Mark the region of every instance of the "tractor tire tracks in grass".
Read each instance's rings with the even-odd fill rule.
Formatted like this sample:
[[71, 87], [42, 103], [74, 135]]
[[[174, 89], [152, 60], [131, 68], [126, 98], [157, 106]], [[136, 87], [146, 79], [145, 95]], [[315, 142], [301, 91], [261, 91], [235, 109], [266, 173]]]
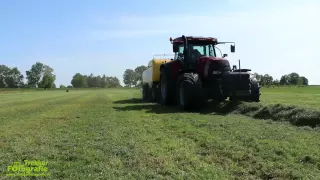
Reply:
[[[132, 132], [125, 132], [130, 138], [134, 138], [135, 134], [140, 134], [139, 141], [134, 143], [144, 148], [139, 152], [152, 162], [153, 166], [157, 168], [161, 177], [174, 177], [178, 174], [174, 167], [178, 167], [180, 171], [191, 169], [197, 172], [196, 178], [204, 179], [212, 175], [208, 169], [201, 171], [201, 167], [206, 167], [218, 171], [218, 179], [290, 179], [298, 179], [303, 178], [316, 179], [320, 178], [320, 154], [318, 150], [320, 146], [318, 139], [319, 133], [316, 129], [292, 126], [285, 123], [278, 123], [270, 121], [254, 121], [254, 118], [261, 118], [270, 119], [270, 115], [274, 116], [273, 120], [282, 121], [288, 121], [295, 125], [313, 125], [308, 122], [303, 124], [300, 119], [294, 121], [290, 119], [297, 109], [305, 113], [311, 111], [294, 106], [270, 105], [264, 105], [256, 103], [232, 103], [209, 104], [209, 107], [198, 112], [187, 113], [173, 107], [166, 107], [150, 103], [144, 103], [139, 99], [122, 99], [115, 100], [113, 108], [120, 113], [124, 122], [121, 127], [125, 128], [125, 123], [130, 124]], [[194, 175], [185, 171], [183, 173], [189, 177]], [[135, 161], [146, 163], [144, 158]], [[235, 116], [240, 114], [252, 117], [248, 119], [244, 116]], [[125, 161], [117, 159], [121, 162]]]
[[[12, 119], [8, 119], [8, 123], [1, 127], [1, 142], [0, 144], [2, 153], [0, 153], [0, 164], [4, 165], [12, 163], [13, 161], [27, 159], [49, 159], [62, 152], [55, 150], [59, 144], [64, 141], [68, 131], [65, 130], [70, 122], [79, 120], [81, 112], [88, 104], [94, 94], [82, 93], [69, 97], [64, 97], [64, 99], [57, 99], [47, 104], [42, 104], [40, 111], [34, 111], [28, 114], [24, 114], [24, 118], [23, 121], [12, 121]], [[51, 166], [55, 167], [54, 160], [51, 165]], [[61, 136], [55, 136], [57, 132]]]
[[[14, 161], [25, 159], [31, 159], [48, 160], [50, 173], [52, 173], [52, 179], [304, 179], [320, 179], [320, 144], [318, 140], [320, 133], [317, 129], [293, 126], [268, 120], [264, 121], [259, 121], [243, 116], [237, 116], [241, 114], [253, 117], [265, 107], [271, 108], [276, 105], [260, 105], [256, 103], [241, 103], [232, 105], [227, 103], [211, 104], [207, 108], [195, 113], [182, 112], [173, 107], [165, 107], [151, 103], [142, 103], [140, 99], [128, 99], [128, 97], [139, 96], [128, 90], [98, 90], [96, 91], [79, 91], [79, 93], [65, 93], [66, 95], [54, 97], [54, 92], [39, 99], [39, 104], [28, 98], [28, 104], [19, 104], [19, 108], [9, 111], [2, 111], [6, 119], [0, 129], [0, 159], [1, 169], [5, 170], [6, 166]], [[284, 110], [270, 110], [272, 114]], [[288, 119], [289, 115], [282, 115], [283, 119]]]

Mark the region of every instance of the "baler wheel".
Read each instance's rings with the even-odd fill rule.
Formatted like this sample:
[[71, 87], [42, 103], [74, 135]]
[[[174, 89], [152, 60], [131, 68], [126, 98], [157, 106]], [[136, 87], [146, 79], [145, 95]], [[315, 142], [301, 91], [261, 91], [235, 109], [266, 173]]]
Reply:
[[147, 84], [145, 84], [144, 86], [143, 84], [142, 93], [142, 97], [143, 101], [150, 101], [150, 92], [149, 88]]

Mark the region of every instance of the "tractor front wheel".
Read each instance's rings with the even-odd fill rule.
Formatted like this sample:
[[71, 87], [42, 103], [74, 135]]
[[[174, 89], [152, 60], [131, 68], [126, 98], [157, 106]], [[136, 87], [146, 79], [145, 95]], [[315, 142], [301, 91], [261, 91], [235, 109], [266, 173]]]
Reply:
[[259, 102], [260, 100], [260, 95], [261, 95], [260, 91], [260, 87], [258, 83], [259, 82], [253, 81], [251, 83], [251, 91], [250, 100], [254, 102]]
[[204, 103], [204, 101], [201, 84], [198, 74], [192, 73], [183, 73], [185, 74], [181, 74], [178, 80], [178, 86], [177, 90], [178, 94], [177, 96], [180, 108], [183, 110], [190, 110], [201, 107]]
[[239, 100], [247, 102], [260, 102], [260, 95], [261, 95], [260, 91], [260, 87], [258, 83], [259, 82], [253, 81], [250, 82], [251, 89], [250, 87], [251, 93], [249, 96], [241, 97], [236, 97], [236, 99], [233, 99], [231, 96], [229, 99], [230, 101], [234, 101]]

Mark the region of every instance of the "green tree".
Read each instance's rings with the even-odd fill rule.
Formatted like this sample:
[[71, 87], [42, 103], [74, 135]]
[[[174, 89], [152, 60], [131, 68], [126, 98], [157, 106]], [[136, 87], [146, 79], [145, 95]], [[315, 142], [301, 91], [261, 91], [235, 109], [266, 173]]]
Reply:
[[294, 73], [291, 73], [287, 76], [289, 76], [289, 84], [292, 85], [298, 85], [300, 80], [300, 77], [298, 73], [292, 72]]
[[277, 86], [281, 85], [280, 84], [280, 81], [277, 79], [273, 81], [273, 84]]
[[33, 64], [30, 70], [26, 72], [28, 84], [31, 87], [35, 87], [52, 88], [55, 86], [54, 83], [56, 77], [53, 73], [54, 69], [50, 67], [49, 66], [39, 62], [35, 62], [37, 63]]
[[86, 76], [81, 75], [83, 74], [77, 73], [73, 76], [73, 77], [71, 81], [72, 86], [76, 88], [83, 88], [88, 87], [87, 80]]
[[307, 87], [308, 83], [308, 79], [306, 77], [302, 76], [301, 75], [300, 79], [302, 83], [302, 85], [306, 85]]
[[95, 87], [95, 81], [93, 73], [92, 73], [87, 77], [87, 81], [88, 87]]
[[101, 76], [100, 84], [102, 88], [106, 88], [107, 86], [107, 77], [104, 73], [102, 77]]
[[95, 77], [94, 78], [94, 87], [102, 87], [101, 84], [102, 79], [100, 75], [99, 75]]
[[273, 79], [273, 77], [268, 74], [264, 74], [266, 75], [263, 75], [262, 80], [263, 78], [263, 85], [267, 85], [268, 86], [272, 85]]
[[256, 78], [256, 79], [260, 85], [264, 86], [267, 85], [269, 86], [270, 85], [273, 83], [273, 77], [271, 75], [267, 74], [264, 75], [256, 73], [253, 73], [253, 77]]
[[54, 83], [56, 79], [56, 77], [53, 73], [54, 70], [50, 67], [46, 65], [44, 65], [43, 68], [43, 73], [42, 71], [43, 75], [42, 78], [39, 84], [39, 87], [42, 88], [54, 88], [56, 87]]
[[66, 86], [62, 85], [60, 85], [61, 90], [62, 89], [66, 88]]
[[5, 65], [0, 65], [0, 88], [12, 88], [23, 87], [24, 83], [23, 84], [23, 79], [24, 77], [18, 69], [19, 68], [15, 67], [11, 68]]
[[9, 72], [10, 75], [6, 78], [6, 82], [8, 86], [8, 87], [12, 88], [23, 87], [24, 83], [23, 84], [23, 79], [24, 77], [18, 69], [17, 67], [13, 67], [15, 68], [11, 68], [11, 70]]
[[287, 75], [283, 75], [280, 80], [280, 84], [283, 85], [308, 85], [308, 79], [306, 77], [302, 76], [301, 76], [297, 73], [295, 72], [293, 72]]
[[119, 79], [116, 77], [107, 77], [107, 87], [110, 88], [120, 87], [121, 86], [120, 83]]
[[142, 65], [137, 67], [136, 67], [134, 71], [135, 73], [135, 85], [141, 86], [142, 81], [142, 77], [143, 71], [144, 71], [148, 68], [146, 66]]
[[290, 85], [290, 76], [288, 75], [283, 75], [282, 77], [281, 75], [280, 81], [280, 85]]
[[260, 81], [261, 83], [261, 77], [263, 76], [257, 73], [253, 73], [253, 77], [257, 79], [256, 80], [260, 83], [259, 84], [261, 84]]
[[44, 64], [40, 63], [41, 62], [36, 62], [36, 63], [32, 65], [31, 69], [28, 71], [26, 71], [26, 76], [28, 83], [29, 86], [34, 87], [38, 87], [43, 76], [44, 68]]
[[134, 70], [130, 69], [126, 69], [123, 75], [123, 81], [124, 83], [127, 87], [131, 87], [136, 85], [136, 74]]
[[0, 65], [0, 88], [4, 88], [7, 87], [7, 83], [6, 82], [7, 77], [9, 74], [10, 68], [5, 65]]

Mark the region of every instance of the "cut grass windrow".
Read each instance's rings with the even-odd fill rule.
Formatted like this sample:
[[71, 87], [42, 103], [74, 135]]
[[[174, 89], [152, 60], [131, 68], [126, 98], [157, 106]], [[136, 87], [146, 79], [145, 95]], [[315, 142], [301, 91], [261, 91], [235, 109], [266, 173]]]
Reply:
[[[308, 109], [303, 107], [299, 107], [295, 105], [271, 104], [254, 103], [244, 102], [231, 102], [227, 101], [221, 103], [213, 102], [209, 102], [205, 108], [198, 111], [201, 114], [209, 114], [211, 113], [221, 115], [235, 114], [248, 116], [257, 119], [270, 119], [276, 121], [282, 121], [291, 123], [292, 125], [301, 126], [305, 126], [316, 127], [320, 125], [320, 111], [312, 108]], [[149, 112], [153, 112], [158, 114], [167, 113], [177, 113], [181, 111], [178, 108], [169, 106], [170, 107], [165, 107], [157, 104], [145, 103], [139, 98], [132, 98], [130, 99], [122, 100], [114, 102], [117, 104], [135, 104], [119, 107], [114, 107], [115, 109], [127, 111], [128, 110], [134, 110], [145, 109]]]
[[226, 103], [215, 104], [211, 105], [207, 110], [211, 107], [215, 113], [220, 114], [239, 114], [248, 116], [257, 119], [271, 119], [275, 121], [286, 121], [294, 125], [299, 126], [308, 126], [315, 127], [320, 125], [320, 111], [315, 109], [309, 109], [292, 105], [275, 104], [271, 104], [267, 105], [258, 103], [238, 102], [224, 102]]

